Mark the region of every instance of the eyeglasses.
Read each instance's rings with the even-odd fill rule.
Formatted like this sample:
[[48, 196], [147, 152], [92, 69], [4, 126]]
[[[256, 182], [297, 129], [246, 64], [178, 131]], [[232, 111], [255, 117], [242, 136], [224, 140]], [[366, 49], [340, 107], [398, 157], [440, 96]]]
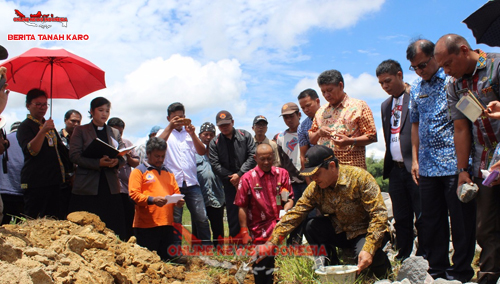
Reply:
[[34, 104], [37, 108], [46, 107], [50, 106], [50, 104], [44, 103], [32, 103], [33, 106]]
[[425, 69], [428, 64], [433, 57], [432, 55], [426, 62], [421, 63], [416, 66], [411, 66], [410, 65], [409, 70], [414, 71], [418, 70], [419, 69]]

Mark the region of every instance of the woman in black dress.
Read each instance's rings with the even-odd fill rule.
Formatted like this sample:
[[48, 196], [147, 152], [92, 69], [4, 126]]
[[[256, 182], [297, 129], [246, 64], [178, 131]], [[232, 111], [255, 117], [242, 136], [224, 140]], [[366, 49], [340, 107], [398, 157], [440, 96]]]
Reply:
[[26, 100], [26, 107], [30, 113], [27, 117], [20, 125], [17, 132], [17, 138], [24, 155], [24, 164], [21, 173], [21, 188], [25, 190], [24, 197], [24, 214], [32, 218], [47, 216], [55, 217], [62, 220], [66, 217], [61, 202], [61, 186], [64, 181], [66, 171], [71, 168], [68, 156], [68, 153], [54, 127], [54, 123], [52, 119], [45, 120], [44, 117], [48, 108], [47, 99], [47, 95], [43, 90], [37, 89], [32, 89], [27, 93]]
[[87, 211], [98, 215], [108, 228], [112, 229], [118, 236], [125, 236], [125, 223], [123, 207], [120, 196], [120, 186], [118, 176], [118, 168], [124, 165], [125, 161], [123, 157], [111, 158], [107, 156], [103, 156], [100, 158], [91, 158], [84, 154], [85, 149], [97, 138], [107, 143], [117, 149], [124, 147], [118, 130], [112, 128], [106, 125], [110, 112], [111, 103], [106, 99], [102, 97], [92, 99], [90, 113], [92, 120], [89, 124], [83, 125], [75, 128], [70, 141], [70, 160], [77, 165], [70, 204], [70, 211]]

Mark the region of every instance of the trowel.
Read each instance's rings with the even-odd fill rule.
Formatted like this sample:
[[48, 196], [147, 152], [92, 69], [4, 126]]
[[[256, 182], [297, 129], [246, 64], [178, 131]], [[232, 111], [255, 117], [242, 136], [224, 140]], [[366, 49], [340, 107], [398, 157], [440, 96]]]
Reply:
[[251, 265], [257, 261], [258, 258], [255, 254], [250, 261], [246, 263], [244, 263], [240, 266], [235, 275], [235, 277], [236, 281], [240, 284], [243, 284], [247, 274], [250, 270], [251, 269]]

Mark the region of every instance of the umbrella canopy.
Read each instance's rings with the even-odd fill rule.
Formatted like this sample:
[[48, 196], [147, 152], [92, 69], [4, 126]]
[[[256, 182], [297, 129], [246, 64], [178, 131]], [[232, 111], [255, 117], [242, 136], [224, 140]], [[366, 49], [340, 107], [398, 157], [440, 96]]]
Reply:
[[51, 50], [52, 49], [33, 48], [18, 56], [16, 56], [0, 64], [6, 67], [9, 87], [10, 90], [24, 94], [35, 87], [44, 90], [49, 94], [50, 98], [60, 98], [79, 99], [95, 91], [105, 88], [105, 72], [89, 61], [63, 49]]
[[472, 31], [477, 43], [483, 43], [493, 47], [494, 46], [500, 46], [500, 0], [490, 0], [480, 8], [469, 16], [463, 21]]

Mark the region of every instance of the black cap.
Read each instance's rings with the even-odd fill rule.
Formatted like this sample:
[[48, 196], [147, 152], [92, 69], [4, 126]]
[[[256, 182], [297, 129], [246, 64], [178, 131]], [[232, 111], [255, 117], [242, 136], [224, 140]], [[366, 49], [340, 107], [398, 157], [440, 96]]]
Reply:
[[224, 124], [227, 124], [232, 122], [232, 116], [228, 111], [222, 110], [216, 116], [216, 122], [217, 126]]
[[317, 145], [312, 147], [306, 152], [305, 157], [305, 163], [304, 165], [305, 169], [301, 171], [300, 175], [306, 176], [310, 176], [314, 174], [325, 161], [332, 161], [336, 159], [334, 153], [332, 149], [326, 146], [322, 145]]
[[200, 134], [207, 131], [210, 132], [214, 132], [215, 134], [216, 130], [215, 127], [212, 123], [208, 122], [206, 122], [202, 124], [200, 128], [200, 132], [199, 132]]
[[254, 125], [261, 121], [265, 121], [266, 123], [267, 124], [268, 124], [268, 120], [266, 119], [267, 118], [261, 115], [259, 115], [255, 117], [253, 121], [253, 125]]
[[2, 46], [0, 44], [0, 60], [3, 60], [8, 58], [8, 53], [6, 49]]

